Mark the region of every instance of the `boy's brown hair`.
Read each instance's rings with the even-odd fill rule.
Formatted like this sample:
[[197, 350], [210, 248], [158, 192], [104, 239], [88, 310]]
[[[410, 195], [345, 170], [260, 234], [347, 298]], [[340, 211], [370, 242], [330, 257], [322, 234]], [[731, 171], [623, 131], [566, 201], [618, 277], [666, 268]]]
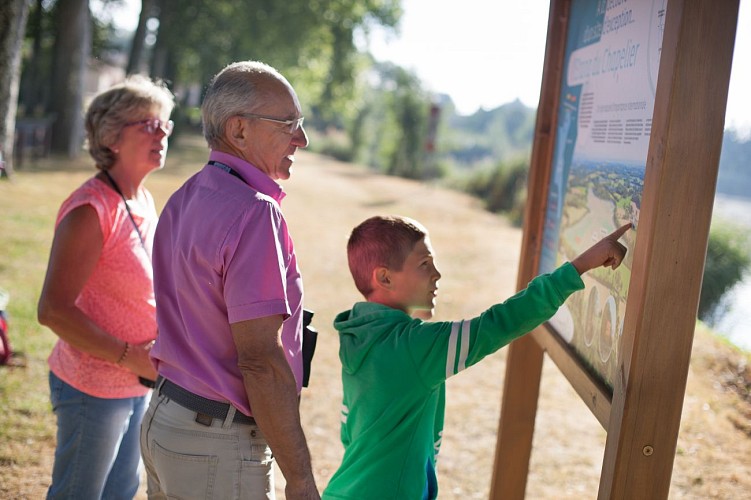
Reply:
[[401, 270], [404, 262], [416, 243], [423, 239], [427, 236], [427, 229], [418, 222], [410, 218], [399, 216], [375, 216], [366, 220], [353, 229], [348, 242], [347, 249], [349, 267], [357, 288], [366, 299], [372, 292], [371, 278], [373, 270], [378, 267], [384, 267], [397, 271]]

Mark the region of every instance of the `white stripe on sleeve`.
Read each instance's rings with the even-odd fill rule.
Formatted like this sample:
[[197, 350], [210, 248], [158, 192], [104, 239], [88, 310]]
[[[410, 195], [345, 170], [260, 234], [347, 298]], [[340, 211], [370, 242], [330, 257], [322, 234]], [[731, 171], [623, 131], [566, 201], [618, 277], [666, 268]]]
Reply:
[[458, 363], [457, 373], [463, 371], [466, 367], [466, 362], [468, 357], [470, 337], [470, 322], [466, 320], [462, 321], [461, 336], [461, 346]]
[[454, 373], [454, 366], [456, 358], [456, 352], [457, 338], [459, 334], [460, 330], [461, 323], [455, 321], [452, 325], [451, 332], [448, 344], [447, 352], [446, 373], [446, 378], [451, 377]]

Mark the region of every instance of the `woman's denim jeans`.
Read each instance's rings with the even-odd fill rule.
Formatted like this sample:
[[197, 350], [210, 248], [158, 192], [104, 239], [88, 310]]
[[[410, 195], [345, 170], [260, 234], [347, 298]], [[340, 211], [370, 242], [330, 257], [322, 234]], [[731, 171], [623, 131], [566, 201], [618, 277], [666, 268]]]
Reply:
[[47, 499], [132, 499], [138, 491], [140, 454], [139, 440], [140, 426], [149, 396], [118, 399], [104, 399], [90, 396], [75, 389], [50, 372], [49, 378], [52, 408], [57, 417], [57, 444], [51, 484], [47, 495]]

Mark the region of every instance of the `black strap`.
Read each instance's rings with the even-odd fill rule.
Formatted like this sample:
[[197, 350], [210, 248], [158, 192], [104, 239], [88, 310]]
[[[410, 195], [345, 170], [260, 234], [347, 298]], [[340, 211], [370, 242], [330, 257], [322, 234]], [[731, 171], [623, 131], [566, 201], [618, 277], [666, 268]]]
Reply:
[[245, 183], [245, 180], [241, 177], [239, 173], [231, 167], [223, 163], [212, 160], [209, 160], [208, 164], [219, 168], [224, 171], [236, 177]]
[[131, 212], [126, 199], [124, 195], [115, 181], [107, 170], [103, 170], [104, 175], [106, 176], [112, 185], [116, 192], [120, 195], [123, 200], [126, 210], [131, 221], [137, 233], [142, 246], [144, 250], [151, 260], [151, 256], [145, 244], [145, 241], [135, 220]]

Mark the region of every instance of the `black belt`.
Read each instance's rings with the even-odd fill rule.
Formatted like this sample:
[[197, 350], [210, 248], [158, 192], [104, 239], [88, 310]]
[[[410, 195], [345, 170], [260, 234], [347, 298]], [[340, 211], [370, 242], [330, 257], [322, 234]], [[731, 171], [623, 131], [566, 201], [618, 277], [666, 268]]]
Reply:
[[[213, 418], [224, 421], [230, 408], [230, 404], [212, 400], [202, 397], [191, 392], [174, 383], [167, 379], [163, 379], [161, 386], [160, 393], [168, 397], [180, 405], [188, 409], [197, 413], [196, 422], [209, 426]], [[233, 419], [233, 423], [248, 424], [255, 425], [255, 421], [253, 417], [248, 416], [237, 410]], [[158, 380], [156, 386], [162, 381]]]

